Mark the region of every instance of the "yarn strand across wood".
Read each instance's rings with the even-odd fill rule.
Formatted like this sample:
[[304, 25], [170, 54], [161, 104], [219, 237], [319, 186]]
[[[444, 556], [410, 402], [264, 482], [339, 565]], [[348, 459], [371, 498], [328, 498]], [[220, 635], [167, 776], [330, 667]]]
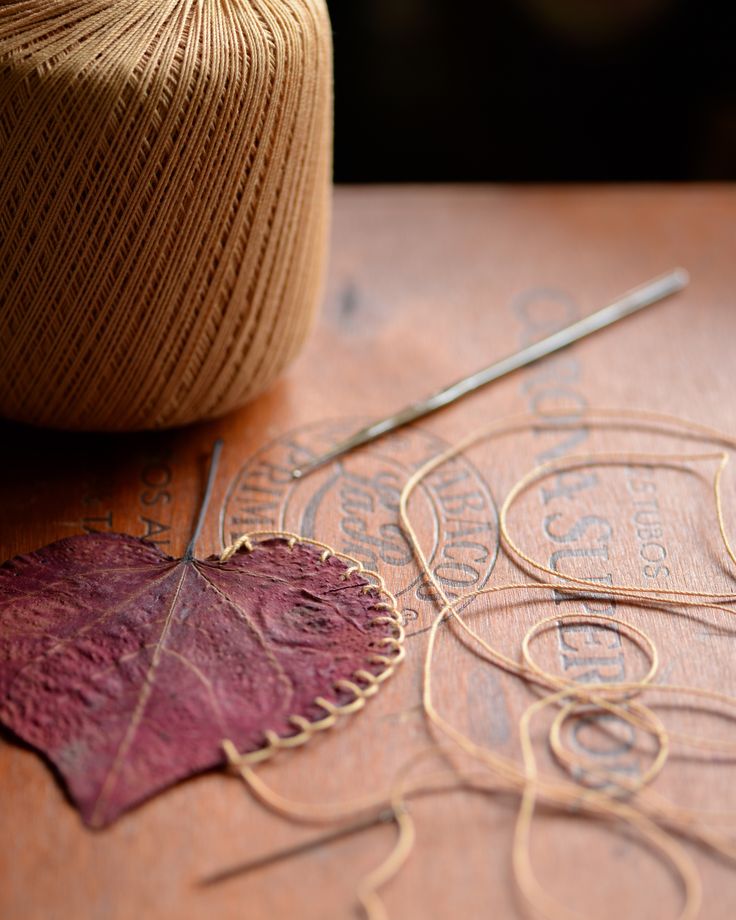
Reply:
[[[703, 899], [700, 873], [684, 844], [694, 842], [733, 865], [736, 861], [736, 838], [710, 825], [733, 825], [736, 813], [724, 807], [715, 813], [667, 798], [651, 786], [671, 763], [674, 745], [684, 753], [733, 757], [734, 742], [673, 730], [656, 711], [657, 698], [715, 704], [731, 717], [736, 710], [736, 697], [719, 690], [665, 682], [659, 674], [660, 654], [653, 637], [626, 618], [586, 611], [569, 614], [558, 612], [535, 622], [521, 635], [519, 659], [506, 655], [469, 622], [475, 612], [466, 605], [480, 598], [502, 615], [514, 604], [503, 600], [510, 593], [527, 592], [540, 598], [553, 590], [571, 597], [623, 601], [628, 607], [654, 610], [672, 618], [679, 611], [709, 611], [734, 616], [733, 595], [714, 592], [697, 582], [686, 588], [668, 590], [564, 576], [535, 559], [512, 538], [508, 519], [515, 502], [530, 485], [565, 470], [632, 463], [692, 473], [691, 461], [718, 461], [710, 483], [721, 551], [731, 564], [736, 559], [725, 521], [721, 484], [736, 438], [695, 422], [652, 411], [588, 408], [574, 421], [566, 415], [518, 415], [475, 431], [418, 467], [400, 490], [399, 520], [423, 575], [435, 591], [437, 607], [423, 654], [421, 707], [435, 748], [427, 751], [445, 762], [442, 776], [416, 774], [414, 760], [402, 765], [392, 786], [366, 798], [316, 804], [290, 801], [268, 786], [246, 761], [230, 761], [256, 799], [274, 812], [295, 822], [321, 824], [392, 815], [398, 835], [384, 862], [362, 880], [355, 895], [367, 920], [385, 920], [388, 914], [378, 891], [398, 874], [413, 849], [415, 833], [409, 807], [414, 798], [462, 790], [490, 797], [506, 792], [518, 802], [511, 852], [512, 873], [520, 896], [534, 915], [553, 920], [577, 920], [581, 915], [557, 900], [537, 877], [532, 857], [535, 818], [539, 804], [563, 814], [578, 815], [638, 839], [670, 870], [682, 896], [676, 920], [696, 920]], [[652, 433], [724, 449], [694, 453], [622, 451], [566, 456], [534, 468], [509, 489], [501, 506], [500, 526], [503, 551], [537, 580], [494, 584], [450, 598], [433, 571], [409, 512], [411, 495], [432, 472], [481, 441], [505, 438], [528, 430], [563, 429], [583, 423], [590, 428]], [[538, 698], [525, 708], [518, 723], [519, 758], [475, 741], [442, 712], [444, 701], [435, 686], [435, 673], [443, 662], [436, 645], [444, 622], [486, 666], [499, 668], [538, 690]], [[563, 677], [540, 666], [530, 648], [543, 632], [570, 621], [612, 629], [638, 646], [648, 664], [639, 679], [604, 682]], [[654, 752], [649, 767], [636, 776], [621, 775], [572, 750], [563, 739], [563, 724], [591, 711], [611, 714], [652, 740]], [[563, 778], [539, 763], [538, 716], [553, 711], [546, 741]]]

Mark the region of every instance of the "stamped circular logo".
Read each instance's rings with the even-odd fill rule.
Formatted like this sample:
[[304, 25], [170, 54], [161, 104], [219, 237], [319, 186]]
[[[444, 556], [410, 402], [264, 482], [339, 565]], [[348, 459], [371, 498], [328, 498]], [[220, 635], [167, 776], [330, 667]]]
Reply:
[[[431, 587], [423, 577], [399, 524], [399, 494], [409, 475], [448, 446], [439, 437], [410, 427], [379, 440], [297, 481], [290, 473], [354, 431], [359, 425], [353, 420], [319, 422], [288, 432], [253, 455], [231, 483], [221, 514], [222, 543], [230, 544], [244, 532], [260, 530], [285, 530], [332, 545], [383, 576], [389, 589], [396, 595], [409, 634], [425, 629], [435, 608]], [[487, 582], [497, 558], [499, 540], [497, 510], [489, 488], [473, 464], [459, 456], [429, 474], [415, 492], [410, 505], [411, 516], [433, 572], [450, 598], [481, 588]]]

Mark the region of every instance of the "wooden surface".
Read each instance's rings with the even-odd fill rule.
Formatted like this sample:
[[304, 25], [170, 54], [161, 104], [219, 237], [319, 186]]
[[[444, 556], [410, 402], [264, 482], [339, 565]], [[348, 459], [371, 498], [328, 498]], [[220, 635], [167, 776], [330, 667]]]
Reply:
[[[396, 498], [401, 485], [415, 465], [472, 429], [503, 415], [597, 406], [650, 408], [679, 414], [736, 432], [734, 397], [736, 190], [724, 187], [514, 189], [472, 188], [339, 189], [336, 194], [331, 271], [321, 324], [302, 357], [267, 395], [242, 412], [191, 430], [132, 436], [69, 436], [2, 425], [1, 554], [3, 558], [90, 528], [149, 536], [174, 553], [187, 544], [213, 439], [225, 438], [221, 471], [199, 551], [208, 554], [245, 530], [284, 527], [327, 542], [377, 565], [400, 600], [409, 632], [407, 663], [365, 710], [294, 754], [283, 754], [260, 770], [263, 778], [288, 797], [317, 802], [342, 800], [386, 789], [402, 762], [433, 741], [419, 711], [421, 659], [433, 609], [397, 527]], [[395, 831], [383, 826], [215, 888], [198, 888], [202, 876], [319, 834], [266, 813], [234, 778], [209, 774], [169, 790], [101, 833], [86, 831], [38, 755], [5, 738], [0, 744], [0, 914], [5, 920], [298, 918], [308, 920], [355, 917], [355, 885], [389, 851]], [[659, 586], [732, 591], [733, 574], [718, 543], [705, 464], [695, 474], [640, 467], [534, 486], [512, 519], [515, 535], [537, 556], [575, 574], [648, 584], [647, 564]], [[674, 450], [682, 443], [640, 433], [599, 434], [582, 426], [571, 433], [532, 432], [479, 446], [426, 482], [412, 508], [435, 571], [451, 590], [461, 591], [493, 581], [526, 580], [498, 551], [497, 504], [518, 476], [548, 457], [599, 448]], [[418, 844], [404, 871], [383, 892], [392, 918], [523, 917], [509, 874], [514, 799], [455, 794], [415, 802]], [[621, 292], [677, 265], [688, 267], [693, 281], [686, 292], [634, 318], [296, 484], [287, 478], [290, 467], [364, 420], [389, 412], [603, 305]], [[583, 918], [661, 918], [675, 916], [681, 895], [667, 867], [634, 839], [578, 818], [545, 813], [537, 819], [532, 853], [541, 883]], [[533, 696], [521, 683], [482, 663], [446, 628], [437, 647], [437, 692], [444, 715], [480, 742], [518, 757], [517, 719]], [[645, 628], [661, 647], [663, 680], [736, 691], [735, 634], [725, 618], [619, 609], [619, 615]], [[732, 763], [712, 763], [706, 755], [671, 762], [656, 788], [681, 804], [736, 811]], [[521, 592], [515, 598], [471, 607], [475, 627], [515, 657], [527, 625], [544, 614], [581, 608], [578, 600], [534, 602]], [[589, 649], [551, 634], [537, 648], [549, 665], [579, 676], [592, 666], [630, 677], [641, 672], [641, 654], [628, 641], [590, 665]], [[689, 846], [704, 881], [703, 917], [726, 920], [736, 912], [736, 876], [730, 866]], [[575, 742], [606, 765], [636, 775], [651, 757], [646, 743], [617, 743], [589, 726]], [[670, 728], [733, 737], [733, 722], [676, 706], [666, 713]], [[727, 524], [736, 531], [736, 477], [729, 471], [724, 484]], [[642, 496], [654, 503], [642, 532]], [[552, 771], [540, 731], [541, 766]]]

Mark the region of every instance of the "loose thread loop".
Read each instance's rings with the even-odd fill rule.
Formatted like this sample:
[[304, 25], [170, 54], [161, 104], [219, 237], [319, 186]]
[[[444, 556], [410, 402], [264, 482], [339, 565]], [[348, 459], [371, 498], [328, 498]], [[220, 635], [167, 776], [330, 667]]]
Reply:
[[[736, 449], [736, 439], [708, 427], [654, 412], [632, 410], [586, 409], [577, 418], [517, 416], [477, 431], [424, 464], [404, 483], [399, 502], [399, 520], [424, 577], [440, 600], [428, 634], [422, 674], [422, 711], [454, 778], [451, 784], [407, 780], [417, 758], [405, 764], [392, 791], [352, 802], [311, 804], [288, 801], [265, 784], [241, 758], [238, 769], [251, 792], [262, 804], [293, 820], [329, 823], [372, 809], [391, 807], [398, 836], [390, 855], [358, 885], [358, 899], [368, 920], [383, 920], [387, 915], [378, 890], [399, 872], [414, 846], [415, 830], [405, 802], [416, 795], [437, 795], [459, 790], [493, 796], [502, 790], [517, 796], [519, 802], [513, 841], [512, 865], [515, 880], [524, 901], [548, 920], [572, 920], [578, 916], [556, 901], [537, 881], [530, 855], [532, 830], [538, 802], [632, 831], [674, 870], [681, 883], [683, 900], [678, 920], [695, 920], [702, 898], [699, 872], [675, 836], [698, 843], [736, 863], [736, 842], [702, 825], [703, 810], [674, 804], [650, 787], [670, 761], [673, 740], [690, 751], [706, 750], [736, 756], [736, 742], [701, 738], [686, 732], [672, 732], [644, 701], [647, 695], [682, 696], [723, 705], [736, 721], [736, 697], [704, 688], [655, 683], [660, 658], [656, 645], [643, 630], [618, 616], [591, 613], [561, 614], [534, 622], [521, 639], [520, 661], [502, 653], [468, 624], [465, 605], [479, 598], [493, 599], [509, 592], [557, 593], [569, 598], [619, 600], [631, 607], [671, 613], [673, 609], [706, 610], [732, 615], [733, 594], [691, 589], [646, 591], [635, 585], [607, 585], [555, 572], [525, 552], [509, 534], [509, 517], [515, 501], [533, 484], [554, 473], [580, 467], [644, 463], [678, 469], [693, 461], [718, 460], [712, 488], [719, 532], [727, 557], [736, 564], [724, 517], [720, 484], [729, 459], [725, 451], [691, 454], [604, 453], [575, 456], [539, 466], [524, 476], [508, 492], [499, 518], [503, 551], [535, 574], [539, 581], [490, 585], [450, 600], [429, 564], [408, 511], [409, 499], [420, 483], [437, 468], [482, 440], [531, 430], [547, 430], [583, 424], [596, 428], [641, 430]], [[439, 629], [446, 622], [483, 660], [536, 687], [542, 695], [523, 712], [519, 724], [522, 763], [477, 743], [442, 715], [435, 704], [433, 675]], [[605, 683], [577, 682], [546, 671], [533, 657], [532, 644], [544, 631], [571, 620], [618, 630], [645, 651], [650, 667], [640, 679]], [[612, 713], [653, 741], [654, 753], [649, 767], [637, 778], [617, 775], [571, 751], [563, 741], [563, 726], [581, 711]], [[554, 714], [548, 734], [550, 751], [567, 778], [541, 773], [532, 739], [534, 721], [550, 709]], [[471, 778], [451, 757], [453, 749], [485, 769], [481, 779]], [[400, 623], [387, 614], [386, 622], [395, 622], [397, 635], [383, 642], [399, 644], [404, 634]], [[736, 812], [720, 813], [719, 820], [736, 820]], [[496, 784], [487, 786], [487, 774]]]

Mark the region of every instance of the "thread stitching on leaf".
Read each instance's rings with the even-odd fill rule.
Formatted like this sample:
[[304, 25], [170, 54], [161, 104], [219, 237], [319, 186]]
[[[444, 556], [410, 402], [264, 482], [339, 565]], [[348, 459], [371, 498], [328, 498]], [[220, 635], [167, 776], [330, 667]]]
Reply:
[[302, 746], [318, 733], [332, 727], [340, 717], [351, 714], [363, 708], [366, 701], [377, 693], [382, 683], [390, 677], [405, 657], [404, 639], [405, 633], [395, 598], [387, 588], [381, 575], [365, 568], [356, 558], [335, 550], [323, 543], [285, 531], [255, 531], [242, 536], [220, 553], [220, 561], [226, 562], [242, 549], [252, 553], [260, 542], [276, 539], [284, 541], [291, 550], [297, 543], [310, 545], [322, 550], [319, 559], [322, 564], [334, 557], [350, 563], [347, 570], [339, 577], [346, 579], [355, 573], [373, 579], [376, 583], [363, 586], [364, 593], [374, 592], [389, 599], [371, 604], [372, 608], [389, 612], [370, 619], [369, 625], [390, 624], [393, 634], [376, 641], [380, 644], [390, 646], [392, 655], [373, 654], [366, 659], [366, 664], [383, 666], [377, 675], [363, 668], [354, 671], [351, 679], [344, 678], [334, 682], [333, 688], [349, 693], [353, 698], [345, 704], [332, 703], [320, 695], [313, 700], [313, 705], [327, 713], [323, 718], [311, 721], [298, 714], [288, 715], [287, 720], [299, 730], [294, 735], [281, 735], [270, 729], [264, 731], [266, 745], [242, 755], [230, 739], [223, 739], [222, 746], [230, 769], [238, 773], [242, 768], [266, 761], [281, 749], [290, 749]]

